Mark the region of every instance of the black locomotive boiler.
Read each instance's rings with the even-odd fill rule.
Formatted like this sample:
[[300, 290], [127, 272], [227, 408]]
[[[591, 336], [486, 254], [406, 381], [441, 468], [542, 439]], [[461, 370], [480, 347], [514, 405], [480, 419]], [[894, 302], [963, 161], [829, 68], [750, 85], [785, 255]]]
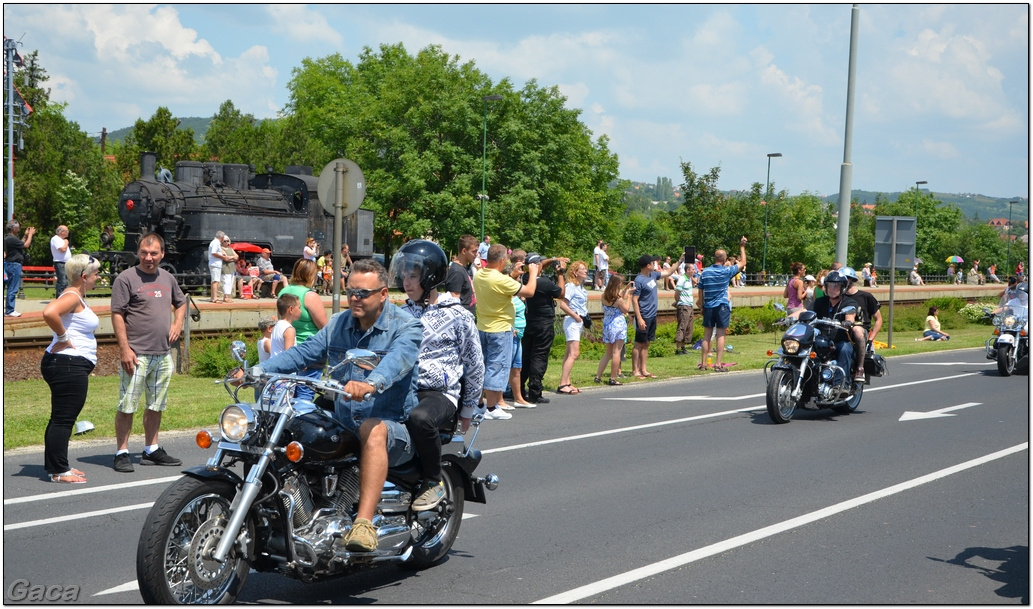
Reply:
[[[250, 165], [208, 162], [184, 161], [176, 163], [174, 176], [164, 168], [156, 175], [156, 154], [144, 151], [141, 155], [141, 179], [124, 186], [119, 199], [119, 215], [126, 229], [124, 252], [105, 252], [105, 256], [117, 268], [134, 264], [139, 237], [153, 231], [163, 236], [167, 247], [162, 267], [177, 275], [187, 285], [207, 283], [207, 248], [218, 230], [222, 230], [236, 242], [247, 242], [271, 249], [274, 266], [288, 272], [296, 260], [302, 257], [307, 237], [315, 238], [322, 250], [333, 249], [333, 216], [326, 213], [319, 201], [317, 183], [310, 167], [289, 165], [284, 173], [256, 173]], [[345, 218], [342, 242], [349, 245], [353, 260], [373, 255], [373, 211], [361, 210]]]

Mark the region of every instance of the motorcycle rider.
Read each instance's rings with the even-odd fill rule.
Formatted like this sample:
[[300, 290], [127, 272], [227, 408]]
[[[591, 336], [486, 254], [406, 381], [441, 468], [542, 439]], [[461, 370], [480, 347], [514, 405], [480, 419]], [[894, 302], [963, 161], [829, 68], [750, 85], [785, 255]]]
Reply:
[[[837, 314], [842, 313], [842, 320], [851, 326], [856, 320], [857, 313], [860, 309], [859, 302], [845, 294], [849, 282], [848, 278], [839, 271], [832, 271], [825, 277], [825, 288], [826, 294], [820, 298], [816, 299], [812, 309], [819, 318], [834, 320]], [[835, 344], [837, 363], [847, 376], [847, 380], [851, 378], [855, 357], [852, 333], [845, 328], [835, 329], [831, 337]], [[844, 379], [837, 373], [835, 380], [836, 384], [842, 383]]]
[[367, 371], [353, 365], [339, 367], [332, 375], [354, 399], [348, 400], [342, 395], [335, 396], [335, 417], [359, 438], [361, 448], [360, 465], [360, 489], [357, 516], [348, 534], [337, 541], [349, 551], [370, 552], [377, 549], [377, 531], [371, 522], [380, 499], [389, 467], [404, 463], [413, 457], [412, 443], [404, 422], [416, 404], [417, 370], [415, 366], [423, 333], [422, 323], [388, 301], [388, 277], [386, 269], [373, 259], [356, 261], [348, 278], [348, 309], [332, 316], [326, 325], [306, 341], [266, 361], [256, 372], [293, 373], [310, 366], [333, 365], [342, 360], [348, 348], [370, 349], [383, 357], [374, 369]]
[[857, 358], [857, 373], [854, 380], [864, 381], [864, 360], [867, 350], [867, 345], [874, 341], [882, 326], [881, 303], [870, 293], [859, 289], [858, 284], [859, 279], [853, 267], [845, 267], [839, 272], [846, 276], [849, 282], [845, 295], [858, 301], [860, 305], [857, 319], [864, 325], [855, 325], [852, 329]]
[[425, 240], [413, 240], [403, 245], [392, 259], [389, 271], [390, 280], [404, 290], [408, 298], [403, 308], [423, 323], [423, 335], [417, 363], [418, 375], [417, 393], [419, 401], [405, 422], [420, 461], [423, 480], [421, 487], [414, 493], [413, 512], [435, 509], [445, 496], [441, 467], [441, 429], [452, 420], [461, 399], [460, 425], [464, 433], [469, 427], [473, 415], [484, 413], [485, 407], [479, 402], [484, 378], [484, 365], [479, 336], [473, 316], [451, 292], [439, 292], [437, 287], [445, 281], [449, 263], [444, 251], [435, 243]]

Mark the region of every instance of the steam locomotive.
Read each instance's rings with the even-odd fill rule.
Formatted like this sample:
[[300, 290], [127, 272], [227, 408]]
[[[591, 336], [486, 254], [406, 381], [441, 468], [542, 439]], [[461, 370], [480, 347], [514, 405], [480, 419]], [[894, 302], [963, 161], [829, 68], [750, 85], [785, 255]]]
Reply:
[[[139, 238], [149, 232], [156, 232], [164, 237], [166, 252], [161, 266], [189, 285], [204, 285], [207, 280], [207, 248], [218, 230], [222, 230], [234, 240], [270, 249], [274, 267], [289, 272], [294, 262], [302, 256], [307, 237], [315, 238], [322, 250], [333, 249], [333, 216], [325, 212], [319, 201], [317, 190], [318, 178], [313, 176], [311, 166], [288, 166], [284, 173], [256, 173], [250, 165], [181, 161], [176, 164], [174, 177], [166, 168], [156, 173], [156, 154], [144, 151], [141, 155], [141, 179], [125, 186], [119, 197], [119, 215], [125, 227], [125, 252], [103, 252], [115, 271], [135, 263]], [[344, 219], [342, 243], [348, 243], [352, 259], [371, 257], [373, 253], [373, 211], [361, 210]]]

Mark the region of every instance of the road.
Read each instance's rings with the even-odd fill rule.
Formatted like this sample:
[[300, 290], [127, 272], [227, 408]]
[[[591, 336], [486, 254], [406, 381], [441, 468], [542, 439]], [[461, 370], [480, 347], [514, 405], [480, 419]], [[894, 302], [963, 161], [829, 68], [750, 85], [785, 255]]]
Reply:
[[[673, 604], [956, 604], [1029, 603], [1029, 377], [1002, 378], [979, 349], [890, 358], [890, 375], [871, 383], [857, 413], [803, 412], [787, 425], [772, 425], [764, 409], [762, 373], [741, 372], [613, 388], [590, 387], [579, 396], [557, 396], [534, 411], [517, 411], [511, 421], [486, 421], [476, 444], [486, 454], [479, 473], [497, 472], [503, 483], [486, 505], [470, 504], [456, 545], [444, 563], [416, 574], [390, 566], [335, 580], [306, 585], [271, 574], [252, 573], [239, 600], [253, 603], [522, 604], [530, 603]], [[49, 594], [82, 603], [140, 603], [135, 581], [136, 544], [147, 509], [178, 473], [175, 469], [138, 466], [132, 475], [110, 470], [111, 446], [79, 443], [72, 451], [73, 465], [88, 472], [90, 485], [72, 488], [43, 482], [42, 454], [29, 451], [7, 453], [4, 459], [4, 602], [30, 593]], [[206, 454], [192, 445], [192, 436], [168, 434], [162, 442], [188, 465], [202, 464]], [[226, 399], [213, 388], [213, 422]]]

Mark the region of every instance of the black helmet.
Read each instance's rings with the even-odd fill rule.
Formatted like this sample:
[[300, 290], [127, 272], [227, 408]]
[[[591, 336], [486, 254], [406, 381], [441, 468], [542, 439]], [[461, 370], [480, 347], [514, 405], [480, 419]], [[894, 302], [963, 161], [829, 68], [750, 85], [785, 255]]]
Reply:
[[839, 271], [831, 271], [825, 278], [825, 284], [834, 283], [841, 284], [844, 288], [848, 285], [849, 281], [848, 277]]
[[447, 273], [449, 262], [447, 257], [441, 247], [431, 241], [419, 239], [410, 241], [403, 245], [392, 258], [389, 270], [390, 281], [398, 288], [404, 291], [403, 277], [411, 273], [416, 272], [419, 278], [419, 284], [423, 292], [421, 300], [426, 300], [431, 290], [444, 282]]

